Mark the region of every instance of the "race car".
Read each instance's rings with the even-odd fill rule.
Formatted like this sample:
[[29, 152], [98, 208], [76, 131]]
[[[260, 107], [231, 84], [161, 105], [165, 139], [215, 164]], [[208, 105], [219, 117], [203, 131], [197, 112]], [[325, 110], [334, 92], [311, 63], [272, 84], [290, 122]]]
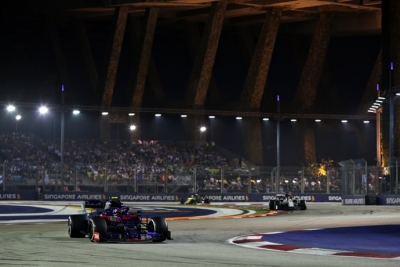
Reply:
[[180, 204], [189, 205], [195, 205], [199, 203], [210, 204], [210, 203], [209, 199], [204, 196], [202, 196], [198, 194], [194, 194], [185, 201], [182, 197], [180, 200]]
[[[170, 231], [168, 231], [168, 225], [164, 217], [143, 218], [142, 214], [142, 210], [137, 210], [133, 213], [128, 206], [123, 206], [118, 197], [111, 197], [108, 201], [94, 200], [87, 201], [82, 204], [82, 208], [85, 214], [70, 215], [68, 219], [68, 235], [72, 238], [83, 238], [88, 236], [91, 242], [124, 242], [145, 241], [162, 242], [166, 240], [172, 240]], [[95, 208], [98, 212], [86, 212], [86, 208]]]
[[288, 194], [277, 194], [275, 199], [269, 201], [269, 209], [272, 210], [296, 210], [294, 209], [306, 210], [307, 208], [306, 202], [305, 200], [301, 200], [297, 197], [293, 197], [291, 194], [287, 193]]

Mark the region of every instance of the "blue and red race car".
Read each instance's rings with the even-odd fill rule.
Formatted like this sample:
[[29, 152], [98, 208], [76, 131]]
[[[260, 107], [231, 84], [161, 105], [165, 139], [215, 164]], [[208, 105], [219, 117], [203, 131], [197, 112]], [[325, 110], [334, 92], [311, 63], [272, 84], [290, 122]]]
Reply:
[[[85, 238], [87, 235], [92, 242], [134, 242], [145, 241], [162, 242], [166, 240], [172, 240], [170, 231], [168, 231], [168, 225], [164, 217], [143, 218], [142, 214], [142, 210], [137, 210], [133, 213], [128, 206], [123, 206], [118, 197], [111, 197], [108, 201], [94, 200], [86, 201], [83, 205], [84, 214], [70, 215], [68, 219], [68, 235], [72, 238]], [[85, 208], [94, 208], [98, 211], [94, 213], [88, 213]]]

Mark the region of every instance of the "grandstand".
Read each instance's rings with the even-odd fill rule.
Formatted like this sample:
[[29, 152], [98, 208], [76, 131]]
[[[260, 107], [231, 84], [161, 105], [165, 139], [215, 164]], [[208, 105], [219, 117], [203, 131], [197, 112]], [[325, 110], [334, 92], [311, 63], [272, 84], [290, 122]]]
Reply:
[[[210, 177], [211, 172], [217, 173], [222, 168], [231, 172], [241, 172], [245, 164], [239, 159], [225, 151], [225, 155], [229, 154], [231, 158], [224, 157], [218, 152], [223, 150], [205, 143], [181, 142], [140, 141], [136, 142], [110, 140], [106, 141], [94, 140], [66, 140], [64, 151], [64, 176], [62, 180], [60, 169], [60, 151], [59, 144], [50, 139], [41, 139], [31, 134], [12, 134], [2, 133], [0, 141], [0, 159], [3, 164], [4, 179], [7, 189], [22, 190], [31, 190], [41, 186], [45, 190], [54, 190], [117, 191], [132, 191], [152, 193], [161, 193], [191, 192], [206, 186], [205, 180]], [[220, 188], [220, 181], [215, 181], [215, 188]], [[194, 179], [194, 172], [199, 180]]]

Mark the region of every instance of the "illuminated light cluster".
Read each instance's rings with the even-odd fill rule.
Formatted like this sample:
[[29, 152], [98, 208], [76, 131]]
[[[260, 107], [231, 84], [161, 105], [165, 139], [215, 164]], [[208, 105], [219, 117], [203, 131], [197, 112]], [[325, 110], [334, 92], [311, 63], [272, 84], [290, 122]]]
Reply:
[[8, 105], [6, 109], [7, 109], [8, 112], [12, 112], [16, 110], [14, 109], [16, 109], [14, 105]]
[[39, 113], [42, 114], [46, 114], [48, 112], [48, 108], [45, 106], [41, 106], [39, 109]]
[[381, 109], [381, 106], [385, 99], [385, 97], [379, 96], [378, 98], [371, 106], [368, 110], [368, 112], [376, 113], [377, 112]]

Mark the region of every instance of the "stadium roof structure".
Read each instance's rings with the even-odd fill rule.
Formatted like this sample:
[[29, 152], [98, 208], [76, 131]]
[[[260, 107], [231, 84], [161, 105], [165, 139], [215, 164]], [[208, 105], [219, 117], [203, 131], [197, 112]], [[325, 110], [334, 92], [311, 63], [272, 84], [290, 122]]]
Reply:
[[[344, 18], [336, 24], [333, 33], [339, 34], [376, 33], [380, 31], [381, 25], [381, 9], [382, 1], [378, 0], [230, 0], [225, 11], [225, 23], [233, 25], [248, 24], [261, 24], [265, 17], [265, 9], [272, 7], [282, 8], [281, 24], [292, 24], [286, 30], [310, 32], [314, 31], [309, 22], [314, 20], [322, 12], [336, 12]], [[167, 26], [176, 21], [206, 22], [210, 11], [211, 3], [219, 1], [207, 0], [149, 0], [145, 1], [125, 0], [84, 1], [72, 0], [61, 0], [55, 1], [49, 0], [35, 1], [13, 0], [2, 3], [3, 8], [0, 14], [1, 18], [7, 20], [36, 20], [48, 15], [56, 16], [65, 20], [78, 18], [86, 20], [100, 20], [114, 15], [115, 8], [123, 6], [129, 6], [129, 16], [144, 16], [147, 8], [160, 8], [158, 26]], [[297, 26], [292, 28], [294, 22]], [[7, 28], [7, 24], [2, 26]]]

